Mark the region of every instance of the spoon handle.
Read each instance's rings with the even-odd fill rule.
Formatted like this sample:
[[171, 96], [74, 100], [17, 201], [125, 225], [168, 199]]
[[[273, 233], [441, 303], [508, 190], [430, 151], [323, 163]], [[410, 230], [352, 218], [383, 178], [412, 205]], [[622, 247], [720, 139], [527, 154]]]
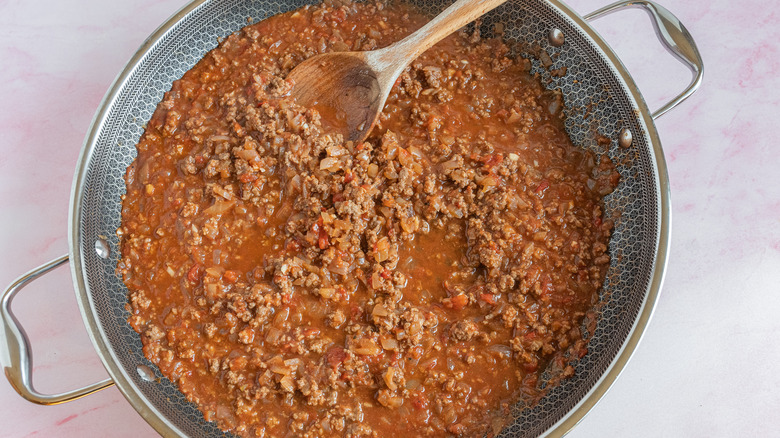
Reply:
[[421, 28], [400, 41], [384, 49], [380, 61], [382, 65], [378, 65], [378, 71], [387, 70], [402, 70], [407, 65], [424, 52], [442, 39], [500, 5], [506, 2], [506, 0], [458, 0]]

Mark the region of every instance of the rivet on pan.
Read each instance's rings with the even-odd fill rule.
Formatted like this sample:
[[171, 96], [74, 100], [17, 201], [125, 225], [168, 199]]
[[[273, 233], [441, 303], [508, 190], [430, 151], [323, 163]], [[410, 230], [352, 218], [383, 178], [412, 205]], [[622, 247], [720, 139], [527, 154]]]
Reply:
[[110, 247], [105, 238], [100, 238], [95, 241], [95, 250], [97, 254], [100, 258], [107, 259], [110, 254]]
[[549, 41], [552, 46], [557, 47], [562, 46], [565, 42], [565, 38], [563, 32], [556, 28], [554, 28], [549, 31], [548, 36]]
[[633, 138], [632, 133], [628, 128], [624, 128], [620, 133], [618, 142], [621, 147], [624, 148], [629, 148], [632, 144]]
[[155, 375], [153, 371], [149, 366], [145, 365], [138, 365], [136, 369], [138, 374], [143, 380], [148, 382], [152, 382], [156, 381]]

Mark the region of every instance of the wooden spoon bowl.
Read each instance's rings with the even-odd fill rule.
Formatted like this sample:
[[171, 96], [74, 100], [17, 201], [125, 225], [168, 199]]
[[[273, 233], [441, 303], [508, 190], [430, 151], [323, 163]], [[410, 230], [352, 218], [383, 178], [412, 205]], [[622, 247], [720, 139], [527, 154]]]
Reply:
[[360, 52], [340, 52], [317, 55], [301, 63], [290, 72], [287, 79], [293, 83], [292, 94], [301, 105], [317, 109], [325, 122], [334, 132], [342, 134], [345, 140], [356, 142], [364, 141], [377, 119], [396, 80], [407, 66], [422, 53], [442, 39], [506, 1], [502, 0], [458, 0], [444, 11], [420, 29], [400, 41], [382, 49]]

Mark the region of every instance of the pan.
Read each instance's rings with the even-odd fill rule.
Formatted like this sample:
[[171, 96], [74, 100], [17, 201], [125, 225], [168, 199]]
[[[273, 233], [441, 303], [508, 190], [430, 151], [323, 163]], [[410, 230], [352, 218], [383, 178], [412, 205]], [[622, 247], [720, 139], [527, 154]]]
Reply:
[[[513, 0], [492, 11], [483, 19], [483, 32], [489, 34], [495, 23], [503, 23], [505, 36], [528, 48], [533, 67], [547, 87], [561, 91], [566, 107], [566, 129], [575, 145], [599, 155], [608, 154], [622, 176], [619, 187], [605, 198], [605, 214], [617, 218], [610, 243], [611, 263], [599, 298], [597, 324], [588, 340], [588, 354], [576, 363], [575, 376], [548, 390], [535, 406], [515, 406], [501, 437], [563, 436], [600, 400], [626, 365], [650, 319], [662, 285], [668, 254], [671, 221], [669, 184], [665, 160], [654, 121], [693, 94], [702, 82], [703, 63], [691, 35], [673, 14], [654, 2], [638, 0], [614, 3], [582, 17], [559, 0]], [[201, 437], [228, 436], [205, 418], [143, 354], [140, 336], [128, 325], [127, 289], [115, 272], [119, 254], [116, 230], [120, 224], [125, 171], [136, 155], [135, 145], [165, 91], [223, 38], [245, 26], [248, 18], [256, 20], [306, 5], [305, 0], [194, 0], [175, 14], [145, 41], [115, 81], [99, 107], [85, 140], [72, 186], [69, 226], [69, 254], [40, 266], [17, 279], [4, 291], [0, 311], [0, 362], [10, 383], [23, 398], [38, 404], [56, 404], [73, 400], [115, 384], [135, 409], [163, 436]], [[41, 394], [33, 388], [31, 350], [25, 333], [12, 312], [12, 300], [28, 283], [69, 261], [80, 311], [90, 337], [111, 379], [61, 394]], [[632, 78], [615, 53], [590, 25], [588, 21], [634, 6], [648, 12], [660, 42], [692, 71], [692, 80], [682, 93], [652, 113]], [[432, 15], [447, 7], [450, 1], [411, 0], [412, 4]], [[549, 70], [567, 67], [565, 76], [551, 75]], [[598, 140], [601, 135], [612, 140], [606, 150]]]

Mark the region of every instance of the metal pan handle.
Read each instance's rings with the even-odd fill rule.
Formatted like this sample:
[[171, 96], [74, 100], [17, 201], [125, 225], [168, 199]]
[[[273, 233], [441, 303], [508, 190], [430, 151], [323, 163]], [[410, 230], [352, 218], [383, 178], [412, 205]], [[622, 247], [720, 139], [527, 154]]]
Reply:
[[113, 385], [113, 381], [109, 379], [75, 390], [64, 393], [51, 395], [41, 394], [34, 389], [32, 382], [32, 353], [27, 336], [11, 310], [10, 306], [13, 298], [18, 292], [34, 280], [68, 261], [69, 256], [65, 255], [30, 271], [16, 280], [5, 290], [2, 296], [2, 306], [0, 310], [0, 317], [2, 324], [0, 334], [3, 341], [0, 345], [0, 363], [6, 376], [13, 387], [23, 398], [34, 403], [45, 405], [52, 405], [71, 401], [93, 393]]
[[641, 8], [648, 12], [651, 17], [656, 34], [667, 50], [686, 65], [692, 72], [693, 78], [688, 87], [681, 93], [652, 114], [652, 118], [656, 119], [675, 107], [693, 94], [699, 87], [702, 81], [704, 65], [696, 44], [693, 38], [680, 20], [664, 7], [648, 0], [628, 0], [610, 4], [584, 16], [586, 20], [595, 19], [628, 7]]

